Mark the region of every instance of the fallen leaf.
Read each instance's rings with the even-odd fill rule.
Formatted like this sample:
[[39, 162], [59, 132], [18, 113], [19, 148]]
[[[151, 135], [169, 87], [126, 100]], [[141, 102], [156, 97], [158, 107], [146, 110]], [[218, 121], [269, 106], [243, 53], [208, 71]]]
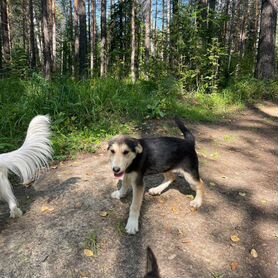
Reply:
[[247, 196], [246, 195], [246, 193], [244, 192], [239, 192], [239, 195], [243, 197]]
[[232, 271], [237, 271], [239, 267], [239, 263], [237, 262], [232, 262], [230, 265]]
[[84, 255], [87, 257], [93, 257], [94, 255], [93, 251], [89, 249], [84, 249]]
[[171, 208], [172, 212], [177, 213], [178, 211], [179, 210], [175, 207], [173, 207]]
[[253, 247], [250, 252], [251, 256], [255, 258], [259, 257], [258, 256], [258, 253], [257, 252]]
[[85, 278], [89, 277], [90, 274], [82, 271], [80, 271], [80, 277]]
[[174, 254], [170, 256], [169, 255], [168, 260], [172, 260], [178, 255]]
[[226, 176], [222, 176], [223, 179], [226, 179], [228, 177]]
[[102, 217], [107, 217], [108, 216], [108, 212], [106, 211], [102, 211], [98, 214]]
[[183, 240], [180, 242], [185, 243], [191, 243], [191, 241], [189, 240]]
[[182, 229], [178, 228], [177, 230], [178, 234], [182, 235], [184, 233]]
[[215, 186], [217, 185], [213, 182], [210, 182], [209, 185], [211, 186]]
[[266, 204], [268, 202], [264, 199], [262, 199], [261, 202], [262, 204]]
[[231, 241], [235, 242], [239, 242], [240, 240], [240, 239], [237, 235], [233, 235], [230, 237]]
[[41, 207], [41, 212], [50, 212], [54, 211], [54, 208], [53, 207], [49, 207], [44, 205]]

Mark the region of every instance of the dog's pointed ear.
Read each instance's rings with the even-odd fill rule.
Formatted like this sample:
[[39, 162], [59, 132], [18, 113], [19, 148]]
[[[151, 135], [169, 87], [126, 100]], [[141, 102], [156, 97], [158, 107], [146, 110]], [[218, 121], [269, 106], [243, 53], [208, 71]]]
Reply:
[[136, 153], [138, 153], [138, 154], [143, 152], [143, 148], [141, 144], [138, 142], [135, 148]]
[[112, 140], [111, 140], [108, 142], [107, 151], [110, 150], [110, 149], [114, 142], [113, 138]]
[[147, 278], [147, 277], [158, 278], [160, 277], [159, 272], [159, 270], [156, 258], [153, 252], [150, 247], [147, 247], [147, 274], [144, 276]]

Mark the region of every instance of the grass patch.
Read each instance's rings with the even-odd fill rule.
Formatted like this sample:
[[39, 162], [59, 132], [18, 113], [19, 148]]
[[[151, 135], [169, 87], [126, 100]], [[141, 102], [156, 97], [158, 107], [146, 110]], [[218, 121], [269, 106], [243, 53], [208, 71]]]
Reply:
[[98, 241], [97, 233], [94, 231], [92, 231], [85, 240], [84, 247], [85, 248], [90, 250], [94, 253], [93, 254], [97, 255], [98, 253], [99, 246]]
[[124, 222], [120, 221], [121, 222], [117, 222], [116, 225], [116, 230], [117, 232], [120, 236], [125, 234], [126, 230], [125, 232], [125, 226]]
[[278, 86], [276, 82], [266, 84], [260, 81], [249, 80], [249, 82], [245, 80], [230, 85], [230, 87], [220, 92], [211, 94], [197, 93], [187, 93], [183, 91], [181, 83], [170, 77], [156, 82], [142, 80], [132, 84], [129, 80], [101, 79], [94, 79], [77, 82], [69, 79], [61, 79], [48, 82], [38, 75], [33, 75], [32, 80], [6, 79], [0, 80], [0, 152], [10, 151], [21, 145], [24, 139], [29, 122], [36, 114], [49, 114], [52, 120], [53, 136], [53, 142], [56, 159], [64, 159], [79, 152], [94, 152], [99, 143], [118, 133], [132, 133], [135, 126], [140, 126], [145, 120], [150, 119], [179, 116], [191, 121], [216, 121], [237, 110], [243, 108], [245, 103], [268, 97], [272, 99], [277, 96]]

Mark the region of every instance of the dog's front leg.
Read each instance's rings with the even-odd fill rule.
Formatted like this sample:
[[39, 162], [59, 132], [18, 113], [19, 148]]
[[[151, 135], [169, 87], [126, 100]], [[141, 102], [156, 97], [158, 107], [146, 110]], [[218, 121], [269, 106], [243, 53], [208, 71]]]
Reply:
[[128, 191], [130, 181], [129, 180], [129, 175], [127, 174], [126, 173], [122, 182], [122, 184], [120, 189], [113, 192], [112, 191], [111, 197], [116, 199], [120, 199], [126, 196], [126, 195]]
[[132, 182], [133, 194], [132, 203], [130, 207], [129, 217], [125, 228], [127, 233], [130, 234], [137, 234], [135, 233], [139, 231], [139, 221], [140, 211], [142, 203], [144, 193], [144, 189], [143, 180], [141, 184], [133, 183]]
[[6, 201], [7, 201], [9, 206], [10, 212], [10, 217], [12, 218], [19, 217], [22, 215], [22, 211], [17, 207], [17, 202], [15, 197], [13, 193], [11, 185], [7, 177], [7, 172], [3, 172], [0, 168], [0, 197], [1, 197]]

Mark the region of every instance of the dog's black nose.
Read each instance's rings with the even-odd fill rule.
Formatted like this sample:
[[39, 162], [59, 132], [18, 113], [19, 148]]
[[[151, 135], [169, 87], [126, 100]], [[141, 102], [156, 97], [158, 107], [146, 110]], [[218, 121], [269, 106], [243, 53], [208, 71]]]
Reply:
[[113, 167], [113, 171], [116, 173], [118, 173], [120, 171], [120, 167]]

